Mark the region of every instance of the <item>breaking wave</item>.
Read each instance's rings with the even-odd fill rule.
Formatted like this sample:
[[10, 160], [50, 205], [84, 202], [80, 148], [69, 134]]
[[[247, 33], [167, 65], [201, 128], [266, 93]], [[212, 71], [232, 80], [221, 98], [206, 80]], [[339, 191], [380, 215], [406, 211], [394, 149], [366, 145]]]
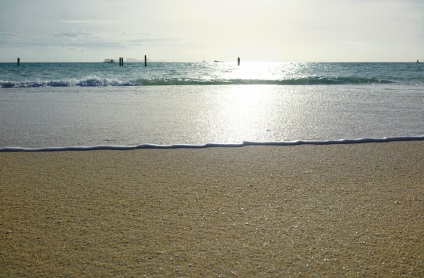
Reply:
[[359, 77], [323, 77], [313, 76], [315, 77], [294, 78], [282, 80], [254, 79], [195, 79], [189, 78], [185, 79], [181, 78], [159, 78], [128, 80], [122, 80], [114, 78], [108, 78], [90, 77], [79, 80], [74, 79], [62, 80], [42, 80], [10, 81], [4, 81], [0, 80], [0, 88], [26, 88], [49, 87], [93, 87], [116, 86], [161, 86], [184, 85], [338, 85], [361, 84], [382, 84], [393, 83], [393, 81]]

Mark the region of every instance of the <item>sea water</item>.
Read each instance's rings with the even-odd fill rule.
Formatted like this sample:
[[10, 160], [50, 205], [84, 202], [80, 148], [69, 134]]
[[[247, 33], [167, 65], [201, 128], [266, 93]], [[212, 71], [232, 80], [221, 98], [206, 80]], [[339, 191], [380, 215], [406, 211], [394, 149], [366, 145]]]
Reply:
[[12, 147], [31, 148], [44, 148], [78, 146], [92, 147], [173, 146], [243, 145], [265, 142], [273, 144], [288, 142], [357, 142], [360, 137], [369, 140], [409, 138], [418, 139], [424, 137], [424, 66], [420, 63], [243, 63], [239, 66], [235, 63], [149, 63], [147, 67], [140, 63], [127, 63], [122, 67], [113, 63], [23, 63], [19, 65], [2, 63], [0, 68], [0, 147], [4, 150]]

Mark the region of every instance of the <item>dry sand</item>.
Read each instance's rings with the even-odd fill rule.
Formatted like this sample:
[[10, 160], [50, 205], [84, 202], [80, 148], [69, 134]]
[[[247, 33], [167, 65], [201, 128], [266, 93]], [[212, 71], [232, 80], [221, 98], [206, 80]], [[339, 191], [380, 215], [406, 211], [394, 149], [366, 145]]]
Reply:
[[424, 277], [424, 141], [318, 146], [253, 146], [237, 148], [179, 149], [163, 150], [103, 151], [11, 153], [0, 153], [0, 198], [1, 203], [0, 244], [0, 276], [89, 277], [119, 276], [128, 277], [291, 277], [301, 276], [396, 277], [402, 276]]

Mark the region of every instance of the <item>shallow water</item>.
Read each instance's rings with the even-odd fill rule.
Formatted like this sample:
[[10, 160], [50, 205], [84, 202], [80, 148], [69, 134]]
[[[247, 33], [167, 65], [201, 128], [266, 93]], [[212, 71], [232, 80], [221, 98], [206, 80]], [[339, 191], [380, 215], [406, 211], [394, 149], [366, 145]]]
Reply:
[[244, 141], [263, 142], [275, 142], [301, 140], [330, 140], [362, 138], [374, 138], [424, 135], [424, 92], [421, 86], [382, 84], [370, 85], [306, 85], [300, 86], [278, 85], [154, 86], [119, 87], [51, 87], [16, 89], [1, 89], [0, 94], [0, 147], [37, 147], [119, 145], [160, 144], [160, 145], [222, 143], [239, 143]]

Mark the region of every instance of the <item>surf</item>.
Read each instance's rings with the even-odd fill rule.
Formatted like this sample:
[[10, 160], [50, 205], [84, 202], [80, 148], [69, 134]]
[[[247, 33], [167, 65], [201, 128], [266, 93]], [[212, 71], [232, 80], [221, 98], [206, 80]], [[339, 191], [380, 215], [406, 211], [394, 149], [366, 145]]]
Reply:
[[424, 140], [424, 136], [401, 136], [399, 137], [367, 138], [366, 138], [331, 140], [301, 140], [277, 142], [264, 142], [246, 141], [239, 143], [217, 143], [195, 144], [174, 144], [170, 145], [150, 144], [143, 144], [130, 146], [120, 145], [107, 145], [85, 146], [76, 146], [54, 147], [36, 148], [14, 147], [6, 147], [0, 148], [0, 152], [46, 152], [69, 151], [83, 151], [106, 150], [125, 150], [148, 149], [191, 149], [214, 148], [236, 147], [257, 146], [287, 146], [310, 145], [331, 145], [350, 144], [373, 143], [407, 141], [419, 141]]

